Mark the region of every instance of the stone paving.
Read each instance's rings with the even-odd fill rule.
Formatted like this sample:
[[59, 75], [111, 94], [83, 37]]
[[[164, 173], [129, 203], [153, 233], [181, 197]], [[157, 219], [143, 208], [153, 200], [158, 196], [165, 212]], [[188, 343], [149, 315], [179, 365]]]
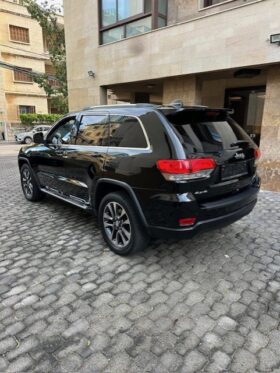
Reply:
[[89, 372], [130, 373], [156, 372], [160, 373], [179, 372], [185, 373], [198, 372], [280, 372], [280, 252], [280, 194], [262, 191], [257, 207], [251, 215], [229, 227], [201, 235], [188, 241], [155, 241], [143, 252], [131, 257], [123, 258], [112, 254], [103, 243], [95, 218], [82, 211], [50, 198], [35, 204], [25, 201], [20, 188], [16, 157], [0, 158], [0, 343], [0, 372]]

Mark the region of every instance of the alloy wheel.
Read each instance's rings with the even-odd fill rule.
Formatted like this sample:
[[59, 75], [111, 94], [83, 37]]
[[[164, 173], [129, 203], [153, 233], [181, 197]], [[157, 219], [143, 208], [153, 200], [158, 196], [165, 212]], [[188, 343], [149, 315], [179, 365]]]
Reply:
[[24, 191], [27, 197], [31, 198], [33, 195], [33, 184], [31, 175], [30, 171], [26, 168], [25, 168], [22, 173], [22, 183]]
[[128, 215], [126, 211], [123, 206], [116, 202], [108, 202], [103, 211], [103, 222], [105, 231], [107, 236], [114, 246], [119, 249], [123, 249], [125, 247], [130, 243], [131, 237], [131, 223]]

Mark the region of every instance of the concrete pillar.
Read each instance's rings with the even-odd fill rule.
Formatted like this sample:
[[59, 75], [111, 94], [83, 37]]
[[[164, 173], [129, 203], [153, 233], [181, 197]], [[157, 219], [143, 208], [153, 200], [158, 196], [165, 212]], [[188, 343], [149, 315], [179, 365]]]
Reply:
[[260, 146], [262, 153], [262, 158], [260, 164], [259, 171], [262, 177], [262, 183], [263, 189], [266, 189], [276, 191], [280, 191], [280, 66], [278, 65], [270, 68], [268, 72], [266, 95], [261, 135], [261, 142]]
[[221, 80], [208, 80], [203, 83], [202, 96], [202, 105], [208, 106], [212, 108], [224, 108], [225, 92], [226, 85], [225, 80], [219, 79]]
[[100, 91], [99, 89], [100, 95], [100, 99], [99, 101], [100, 105], [107, 105], [108, 101], [107, 90], [108, 89], [104, 87], [100, 87]]
[[[2, 122], [6, 122], [7, 120], [7, 110], [6, 97], [4, 87], [4, 79], [3, 75], [4, 73], [4, 69], [2, 68], [0, 68], [0, 123]], [[0, 52], [0, 56], [2, 59], [2, 56]]]
[[185, 105], [201, 105], [201, 83], [194, 74], [190, 76], [185, 76], [173, 78], [165, 79], [163, 85], [163, 104], [168, 104], [173, 101], [177, 99], [182, 100]]

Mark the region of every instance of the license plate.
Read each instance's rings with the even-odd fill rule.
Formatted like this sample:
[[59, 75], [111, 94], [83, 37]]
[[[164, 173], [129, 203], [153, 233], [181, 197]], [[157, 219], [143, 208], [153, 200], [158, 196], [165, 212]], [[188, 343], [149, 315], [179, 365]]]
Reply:
[[227, 180], [239, 177], [248, 174], [248, 166], [247, 161], [243, 161], [245, 162], [239, 162], [222, 166], [222, 170], [221, 175], [222, 180]]

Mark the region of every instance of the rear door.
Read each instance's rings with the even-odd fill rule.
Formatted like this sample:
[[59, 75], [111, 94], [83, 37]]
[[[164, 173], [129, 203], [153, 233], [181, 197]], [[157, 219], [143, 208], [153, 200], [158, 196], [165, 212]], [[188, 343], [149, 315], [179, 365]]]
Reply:
[[233, 191], [237, 191], [249, 185], [256, 170], [255, 165], [254, 151], [257, 147], [241, 127], [236, 124], [228, 115], [226, 111], [216, 110], [202, 110], [192, 111], [186, 110], [168, 115], [168, 119], [172, 123], [185, 150], [186, 158], [200, 158], [211, 157], [216, 161], [217, 167], [209, 179], [202, 181], [192, 181], [192, 186], [199, 199], [205, 199], [223, 195]]
[[108, 155], [107, 160], [105, 165], [106, 177], [119, 180], [129, 184], [131, 187], [142, 186], [148, 181], [143, 179], [143, 168], [149, 168], [147, 161], [151, 152], [149, 141], [140, 118], [129, 115], [124, 115], [110, 114], [110, 131]]

